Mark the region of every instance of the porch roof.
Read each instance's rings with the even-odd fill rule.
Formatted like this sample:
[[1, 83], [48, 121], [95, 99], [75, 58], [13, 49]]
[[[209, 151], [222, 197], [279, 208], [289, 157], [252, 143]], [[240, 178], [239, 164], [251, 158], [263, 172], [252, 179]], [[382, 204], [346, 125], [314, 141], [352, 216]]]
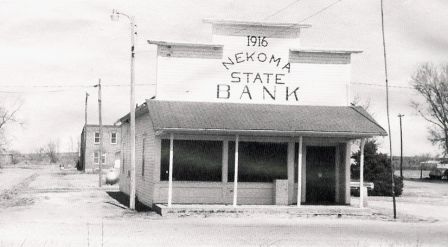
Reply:
[[224, 103], [147, 100], [146, 107], [152, 121], [154, 130], [161, 132], [170, 132], [216, 134], [262, 135], [271, 136], [341, 136], [353, 138], [359, 137], [386, 136], [387, 132], [361, 107], [337, 106], [284, 105], [262, 104]]

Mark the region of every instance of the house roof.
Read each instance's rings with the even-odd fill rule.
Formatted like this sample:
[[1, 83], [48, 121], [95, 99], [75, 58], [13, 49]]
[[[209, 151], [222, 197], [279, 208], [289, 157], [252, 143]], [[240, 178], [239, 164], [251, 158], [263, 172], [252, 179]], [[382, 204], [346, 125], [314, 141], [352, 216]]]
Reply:
[[[288, 105], [256, 104], [227, 103], [195, 102], [151, 100], [147, 100], [145, 105], [136, 110], [140, 112], [148, 112], [152, 121], [154, 130], [161, 132], [175, 132], [221, 134], [242, 134], [247, 135], [252, 134], [274, 136], [314, 136], [318, 135], [323, 136], [366, 137], [387, 135], [387, 132], [361, 107], [337, 106], [310, 106]], [[125, 122], [129, 115], [125, 115], [120, 121]]]

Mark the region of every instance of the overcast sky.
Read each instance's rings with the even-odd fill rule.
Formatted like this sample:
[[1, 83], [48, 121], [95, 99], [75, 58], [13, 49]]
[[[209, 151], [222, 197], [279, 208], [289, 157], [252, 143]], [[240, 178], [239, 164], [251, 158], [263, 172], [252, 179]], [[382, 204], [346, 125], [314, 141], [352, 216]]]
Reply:
[[[23, 102], [20, 117], [24, 123], [23, 127], [10, 128], [11, 147], [22, 152], [31, 152], [52, 140], [59, 142], [63, 151], [70, 150], [72, 139], [75, 147], [84, 123], [84, 99], [86, 90], [90, 94], [88, 112], [89, 123], [98, 124], [97, 90], [83, 85], [95, 85], [100, 77], [104, 85], [103, 96], [103, 123], [112, 124], [129, 110], [129, 23], [125, 18], [113, 23], [109, 18], [113, 8], [135, 16], [138, 27], [138, 36], [136, 52], [136, 81], [140, 84], [154, 84], [154, 49], [145, 43], [147, 39], [204, 43], [211, 41], [210, 25], [201, 22], [205, 18], [281, 22], [299, 22], [337, 0], [279, 0], [275, 1], [245, 0], [195, 0], [191, 1], [179, 0], [153, 1], [149, 0], [119, 1], [115, 0], [94, 1], [56, 0], [0, 0], [0, 102], [5, 105], [13, 104], [19, 100]], [[418, 65], [424, 62], [442, 63], [448, 61], [448, 0], [385, 0], [386, 39], [388, 52], [390, 83], [400, 87], [391, 88], [391, 117], [394, 156], [399, 154], [399, 130], [398, 113], [404, 114], [403, 123], [404, 155], [413, 155], [425, 153], [438, 154], [439, 150], [427, 141], [427, 124], [410, 106], [410, 100], [419, 98], [409, 87], [410, 76]], [[302, 45], [309, 47], [361, 49], [364, 53], [352, 55], [352, 81], [358, 83], [384, 84], [384, 77], [379, 0], [342, 0], [330, 8], [304, 21], [313, 26], [303, 32], [301, 38]], [[363, 101], [370, 100], [370, 110], [381, 125], [387, 129], [384, 87], [354, 84], [351, 91]], [[154, 95], [154, 85], [137, 86], [137, 102], [141, 103]], [[388, 152], [387, 139], [380, 139], [382, 151]], [[283, 8], [294, 2], [289, 8]], [[282, 9], [278, 14], [272, 15]]]

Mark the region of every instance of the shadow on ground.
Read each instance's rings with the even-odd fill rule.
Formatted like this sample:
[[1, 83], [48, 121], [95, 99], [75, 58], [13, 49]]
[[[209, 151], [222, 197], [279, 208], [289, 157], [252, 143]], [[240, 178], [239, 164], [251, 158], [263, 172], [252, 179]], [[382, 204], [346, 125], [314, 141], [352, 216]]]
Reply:
[[[119, 205], [113, 204], [120, 207], [124, 209], [127, 209], [129, 206], [129, 196], [119, 191], [117, 192], [107, 192], [108, 195], [119, 203]], [[138, 197], [136, 200], [136, 211], [141, 212], [145, 212], [152, 211], [152, 209], [138, 201]]]

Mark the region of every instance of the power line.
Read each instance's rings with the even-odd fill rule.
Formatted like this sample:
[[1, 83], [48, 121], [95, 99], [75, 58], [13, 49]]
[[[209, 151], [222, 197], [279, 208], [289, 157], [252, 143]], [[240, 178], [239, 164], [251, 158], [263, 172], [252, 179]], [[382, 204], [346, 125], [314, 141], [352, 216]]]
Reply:
[[[54, 93], [61, 92], [76, 91], [80, 89], [82, 90], [88, 88], [92, 88], [95, 86], [93, 85], [1, 85], [1, 87], [8, 87], [12, 88], [16, 87], [23, 88], [33, 88], [31, 89], [42, 88], [46, 89], [55, 88], [64, 88], [66, 89], [44, 90], [14, 90], [12, 91], [0, 90], [0, 93], [7, 94], [11, 94], [34, 93]], [[131, 85], [125, 84], [111, 84], [107, 85], [102, 85], [102, 87], [128, 87]], [[147, 87], [150, 86], [154, 86], [157, 84], [136, 84], [136, 86], [143, 86]]]
[[276, 15], [292, 6], [301, 1], [303, 0], [297, 0], [293, 2], [280, 9], [273, 13], [265, 17], [264, 20], [266, 20]]
[[[304, 18], [298, 22], [298, 24], [302, 23], [307, 20], [312, 18], [318, 15], [332, 7], [342, 1], [344, 0], [338, 0], [322, 8], [310, 15]], [[297, 24], [292, 24], [281, 28], [279, 31], [273, 33], [272, 36], [273, 36], [281, 31], [286, 30], [284, 29], [290, 28]]]
[[[384, 87], [384, 84], [376, 83], [368, 83], [356, 82], [352, 82], [349, 84], [356, 85], [369, 86]], [[388, 88], [395, 88], [410, 89], [414, 89], [414, 88], [410, 86], [406, 86], [394, 85], [389, 84]]]
[[[5, 84], [0, 84], [0, 87], [15, 87], [36, 88], [85, 88], [94, 87], [94, 85], [90, 84], [68, 84], [64, 85], [48, 84], [39, 85], [21, 84], [9, 84], [3, 85]], [[106, 84], [101, 86], [105, 87], [126, 87], [131, 86], [128, 84]], [[139, 83], [141, 84], [136, 84], [134, 85], [141, 86], [152, 86], [157, 84], [155, 83]]]
[[330, 8], [342, 1], [344, 0], [338, 0], [334, 2], [321, 9], [310, 15], [306, 17], [300, 21], [298, 22], [301, 23], [316, 16]]

